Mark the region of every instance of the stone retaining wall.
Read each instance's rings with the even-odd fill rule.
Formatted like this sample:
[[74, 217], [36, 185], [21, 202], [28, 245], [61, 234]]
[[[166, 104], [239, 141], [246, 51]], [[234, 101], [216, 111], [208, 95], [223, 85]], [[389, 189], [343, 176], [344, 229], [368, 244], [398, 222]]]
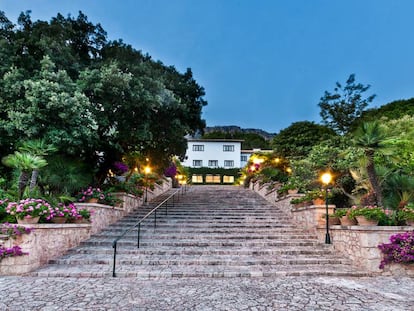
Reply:
[[[143, 205], [143, 199], [126, 194], [117, 193], [116, 196], [124, 202], [117, 207], [109, 206], [96, 203], [75, 203], [78, 209], [84, 208], [92, 211], [91, 219], [91, 223], [87, 224], [76, 224], [72, 223], [58, 224], [45, 224], [23, 225], [35, 229], [29, 234], [25, 234], [14, 239], [10, 239], [0, 240], [0, 244], [6, 247], [19, 246], [29, 255], [10, 257], [0, 260], [0, 275], [20, 275], [31, 271], [46, 263], [50, 260], [63, 255], [71, 248], [75, 247], [92, 235], [103, 230], [104, 228], [120, 219], [137, 207]], [[151, 192], [147, 192], [149, 201], [173, 187], [171, 179], [166, 179], [162, 185], [157, 184]]]
[[[402, 233], [413, 230], [414, 228], [409, 226], [346, 226], [334, 225], [329, 228], [330, 237], [334, 249], [339, 251], [352, 261], [355, 265], [363, 268], [370, 272], [379, 273], [386, 275], [407, 275], [414, 276], [414, 265], [408, 265], [398, 264], [386, 265], [383, 270], [379, 269], [380, 262], [382, 257], [377, 245], [384, 243], [389, 243], [390, 236], [398, 233]], [[321, 241], [325, 239], [326, 228], [319, 226], [317, 232], [318, 237]]]
[[[414, 227], [408, 226], [346, 226], [334, 225], [329, 227], [329, 231], [333, 248], [351, 260], [357, 266], [365, 269], [370, 272], [386, 275], [405, 275], [414, 276], [414, 264], [409, 265], [397, 264], [386, 265], [383, 270], [379, 269], [379, 265], [382, 257], [378, 245], [384, 243], [389, 243], [390, 236], [396, 234], [414, 230]], [[326, 212], [326, 206], [322, 205], [315, 205], [296, 208], [289, 202], [294, 198], [300, 197], [302, 195], [289, 195], [282, 197], [278, 197], [273, 194], [266, 191], [267, 185], [260, 185], [256, 184], [250, 184], [250, 188], [273, 204], [277, 204], [279, 208], [291, 215], [294, 220], [306, 230], [316, 231], [319, 241], [325, 242], [326, 229], [323, 217]], [[328, 205], [328, 215], [334, 212], [335, 205]]]
[[9, 257], [5, 258], [0, 261], [0, 275], [19, 275], [29, 272], [46, 263], [50, 260], [58, 257], [62, 255], [69, 249], [78, 245], [82, 241], [90, 237], [91, 224], [34, 224], [32, 225], [20, 225], [33, 228], [33, 231], [29, 234], [25, 234], [14, 239], [9, 239], [4, 242], [4, 247], [10, 247], [17, 245], [21, 247], [23, 251], [28, 253], [28, 255], [13, 257]]

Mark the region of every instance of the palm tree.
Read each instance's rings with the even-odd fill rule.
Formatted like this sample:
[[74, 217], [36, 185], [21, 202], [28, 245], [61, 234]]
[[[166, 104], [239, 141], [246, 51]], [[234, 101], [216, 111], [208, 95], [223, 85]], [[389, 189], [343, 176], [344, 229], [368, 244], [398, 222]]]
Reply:
[[375, 165], [374, 156], [375, 158], [376, 153], [380, 153], [386, 150], [386, 142], [388, 138], [386, 134], [378, 122], [375, 121], [371, 122], [366, 122], [361, 124], [358, 128], [354, 134], [354, 145], [359, 148], [363, 150], [365, 157], [365, 166], [368, 177], [369, 182], [373, 193], [376, 199], [378, 206], [383, 206], [383, 198], [382, 191]]
[[[53, 145], [48, 144], [47, 145], [43, 139], [36, 139], [38, 140], [33, 140], [25, 141], [23, 144], [19, 149], [21, 151], [27, 152], [28, 153], [42, 158], [47, 155], [51, 152], [53, 152], [57, 150]], [[37, 181], [39, 174], [39, 168], [34, 168], [32, 171], [29, 188], [31, 192], [32, 191], [33, 191], [37, 183]]]
[[39, 169], [47, 165], [46, 160], [39, 156], [36, 156], [26, 152], [15, 151], [14, 153], [7, 156], [2, 159], [3, 164], [10, 167], [20, 170], [18, 185], [19, 198], [22, 199], [24, 191], [27, 185], [29, 178], [30, 172], [33, 170]]

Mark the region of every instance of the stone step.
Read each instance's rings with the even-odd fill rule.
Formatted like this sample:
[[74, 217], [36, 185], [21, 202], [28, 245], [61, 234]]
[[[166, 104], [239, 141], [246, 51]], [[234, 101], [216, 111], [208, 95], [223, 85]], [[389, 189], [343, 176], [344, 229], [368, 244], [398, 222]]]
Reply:
[[[352, 266], [349, 261], [337, 255], [330, 246], [319, 242], [315, 232], [297, 227], [287, 214], [249, 190], [236, 187], [205, 186], [195, 187], [168, 207], [168, 213], [163, 206], [157, 213], [157, 227], [154, 229], [154, 215], [141, 224], [140, 249], [137, 248], [137, 228], [126, 234], [117, 244], [116, 273], [117, 277], [152, 278], [197, 277], [279, 277], [286, 276], [367, 276], [368, 274]], [[46, 265], [30, 274], [34, 276], [59, 277], [112, 277], [113, 254], [114, 256], [113, 241], [161, 202], [162, 197], [136, 209], [121, 220], [83, 242], [79, 246], [68, 251], [66, 255], [51, 261]]]
[[[267, 266], [290, 265], [314, 265], [337, 264], [349, 264], [349, 261], [338, 258], [329, 258], [317, 257], [299, 258], [289, 255], [273, 257], [255, 256], [238, 256], [237, 258], [233, 256], [214, 256], [210, 255], [196, 258], [193, 256], [182, 257], [184, 256], [176, 256], [165, 259], [161, 257], [157, 258], [153, 256], [146, 257], [137, 256], [135, 257], [118, 255], [117, 258], [117, 265], [148, 266], [152, 266], [156, 265], [161, 266], [233, 266]], [[49, 261], [49, 265], [91, 265], [95, 264], [112, 265], [114, 259], [110, 256], [105, 257], [99, 256], [94, 257], [92, 256], [72, 256], [69, 258], [62, 258]]]
[[[173, 266], [160, 270], [158, 266], [136, 266], [118, 265], [116, 268], [116, 277], [132, 277], [141, 279], [164, 278], [218, 278], [241, 277], [273, 277], [296, 276], [325, 276], [348, 277], [362, 277], [370, 275], [365, 272], [357, 270], [347, 265], [337, 264], [325, 264], [323, 265], [299, 265], [261, 266], [210, 266], [188, 267], [188, 269], [183, 269], [179, 266]], [[112, 276], [112, 266], [95, 264], [86, 266], [82, 265], [45, 266], [29, 274], [30, 276], [49, 277], [76, 277], [99, 278]]]
[[[144, 256], [148, 255], [155, 256], [185, 256], [189, 255], [196, 256], [213, 255], [211, 256], [224, 255], [231, 255], [235, 256], [244, 255], [261, 256], [259, 255], [269, 256], [286, 254], [287, 255], [310, 255], [314, 256], [319, 255], [319, 256], [332, 255], [334, 254], [331, 249], [321, 246], [309, 248], [310, 247], [297, 247], [278, 249], [264, 249], [260, 247], [245, 249], [225, 249], [221, 248], [197, 249], [166, 249], [162, 250], [160, 249], [130, 248], [117, 248], [117, 254], [124, 254], [133, 256], [138, 255]], [[89, 254], [99, 256], [108, 254], [113, 255], [114, 251], [112, 247], [79, 247], [69, 250], [68, 255], [73, 254]]]
[[[263, 233], [264, 234], [237, 234], [229, 233], [225, 235], [221, 234], [216, 234], [209, 233], [201, 234], [199, 233], [190, 235], [186, 232], [181, 233], [175, 232], [171, 232], [167, 234], [162, 234], [159, 232], [152, 234], [149, 232], [140, 232], [140, 239], [152, 239], [157, 241], [170, 239], [171, 240], [195, 240], [193, 239], [202, 240], [262, 240], [294, 240], [301, 239], [299, 240], [313, 239], [317, 237], [304, 234], [291, 234], [287, 235], [282, 233], [275, 233], [271, 235]], [[112, 238], [114, 239], [119, 236], [119, 232], [106, 232], [99, 234], [97, 234], [93, 237], [98, 238]], [[122, 240], [137, 240], [137, 232], [135, 231], [130, 233], [126, 234]]]
[[[190, 247], [194, 248], [227, 247], [237, 248], [272, 247], [280, 247], [278, 248], [295, 246], [297, 247], [301, 246], [316, 247], [320, 244], [314, 240], [279, 240], [265, 241], [261, 240], [251, 241], [253, 240], [245, 241], [221, 241], [201, 240], [193, 239], [195, 240], [165, 241], [156, 241], [149, 239], [144, 239], [140, 241], [140, 247], [143, 248], [148, 247], [162, 249], [167, 248]], [[82, 246], [112, 246], [113, 239], [90, 239], [81, 243]], [[137, 247], [137, 240], [121, 240], [117, 243], [119, 248], [126, 247]]]

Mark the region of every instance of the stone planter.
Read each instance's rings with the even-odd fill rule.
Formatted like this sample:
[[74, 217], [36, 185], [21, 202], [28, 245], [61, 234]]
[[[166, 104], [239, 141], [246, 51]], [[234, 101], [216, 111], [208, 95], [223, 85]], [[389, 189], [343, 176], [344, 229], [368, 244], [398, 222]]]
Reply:
[[63, 216], [56, 216], [52, 218], [51, 221], [56, 224], [61, 224], [66, 223], [67, 219]]
[[[340, 219], [338, 217], [334, 217], [330, 216], [328, 218], [328, 224], [329, 226], [334, 225], [339, 225], [340, 223]], [[326, 224], [326, 217], [324, 214], [321, 218], [321, 222], [322, 224]]]
[[288, 194], [297, 194], [298, 193], [298, 189], [288, 189]]
[[313, 201], [313, 205], [324, 205], [326, 203], [324, 199], [320, 198], [317, 198], [312, 200]]
[[351, 219], [347, 216], [342, 216], [340, 219], [340, 224], [343, 226], [353, 226], [357, 224], [357, 221], [355, 219]]
[[368, 219], [364, 216], [357, 216], [355, 217], [358, 223], [358, 225], [363, 226], [377, 226], [379, 222], [378, 220], [370, 219]]
[[98, 198], [91, 198], [87, 200], [86, 203], [98, 203]]
[[27, 217], [27, 216], [22, 219], [20, 219], [16, 217], [18, 225], [19, 224], [35, 224], [39, 222], [40, 216], [34, 217]]

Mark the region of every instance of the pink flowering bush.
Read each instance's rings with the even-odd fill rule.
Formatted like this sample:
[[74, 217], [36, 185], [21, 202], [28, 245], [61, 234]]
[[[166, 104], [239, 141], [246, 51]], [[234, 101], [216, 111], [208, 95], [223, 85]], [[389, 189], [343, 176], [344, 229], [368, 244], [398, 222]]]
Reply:
[[383, 258], [380, 264], [379, 268], [383, 269], [386, 264], [397, 263], [402, 263], [407, 264], [414, 263], [414, 231], [410, 232], [405, 233], [392, 235], [390, 238], [390, 243], [385, 243], [378, 245], [378, 247], [383, 255]]
[[12, 238], [23, 235], [24, 234], [28, 234], [33, 231], [33, 229], [28, 227], [22, 226], [16, 225], [18, 224], [3, 223], [0, 228], [0, 233], [8, 236]]
[[14, 216], [19, 219], [22, 219], [26, 217], [36, 217], [46, 215], [51, 207], [49, 203], [44, 200], [40, 199], [27, 198], [19, 201], [20, 202], [9, 202], [6, 208], [6, 212]]
[[85, 190], [81, 191], [78, 195], [77, 198], [79, 202], [84, 202], [92, 198], [95, 198], [99, 200], [105, 200], [106, 195], [105, 194], [100, 188], [94, 188], [90, 186]]
[[48, 211], [48, 213], [46, 217], [46, 220], [50, 220], [55, 217], [64, 217], [68, 219], [77, 219], [79, 214], [75, 205], [75, 204], [71, 203], [67, 204], [61, 203], [59, 203], [57, 207], [50, 207]]
[[14, 246], [10, 248], [7, 248], [3, 246], [0, 246], [0, 260], [7, 257], [11, 257], [18, 256], [27, 255], [28, 253], [23, 252], [21, 248], [18, 246]]

